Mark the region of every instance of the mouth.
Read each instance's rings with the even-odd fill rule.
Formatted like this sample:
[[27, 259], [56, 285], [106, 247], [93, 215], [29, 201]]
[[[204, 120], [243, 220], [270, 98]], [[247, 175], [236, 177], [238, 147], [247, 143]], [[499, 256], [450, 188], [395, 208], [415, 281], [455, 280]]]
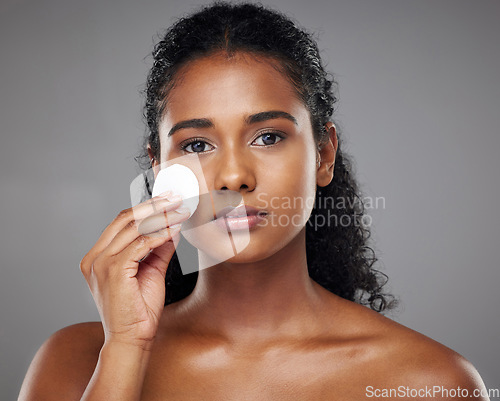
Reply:
[[224, 218], [241, 218], [249, 216], [259, 216], [264, 217], [269, 213], [265, 210], [256, 208], [251, 206], [245, 205], [241, 205], [235, 208], [230, 206], [222, 209], [216, 213], [215, 219]]
[[253, 228], [268, 215], [268, 212], [265, 210], [246, 205], [241, 205], [235, 208], [233, 207], [226, 207], [217, 212], [216, 215], [215, 221], [219, 227], [226, 231], [249, 230]]

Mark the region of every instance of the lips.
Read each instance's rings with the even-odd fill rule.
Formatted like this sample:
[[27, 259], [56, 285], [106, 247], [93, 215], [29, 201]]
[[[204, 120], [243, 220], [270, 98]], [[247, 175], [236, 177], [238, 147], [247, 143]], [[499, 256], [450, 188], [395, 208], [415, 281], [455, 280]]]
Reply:
[[230, 218], [234, 218], [250, 216], [255, 216], [257, 215], [262, 216], [267, 215], [267, 211], [250, 206], [246, 205], [241, 205], [235, 208], [233, 207], [226, 207], [222, 209], [216, 213], [216, 219], [223, 217]]
[[259, 223], [267, 218], [268, 213], [267, 211], [250, 206], [245, 205], [241, 205], [236, 208], [228, 207], [221, 209], [216, 215], [215, 224], [222, 230], [226, 232], [237, 233], [249, 233], [247, 232], [259, 228]]

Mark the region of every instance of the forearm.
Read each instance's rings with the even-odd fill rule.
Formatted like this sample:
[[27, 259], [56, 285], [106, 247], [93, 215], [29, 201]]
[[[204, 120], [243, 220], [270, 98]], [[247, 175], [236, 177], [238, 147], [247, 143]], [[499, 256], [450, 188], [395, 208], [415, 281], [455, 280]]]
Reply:
[[145, 375], [151, 352], [138, 347], [119, 343], [113, 343], [111, 344], [105, 344], [101, 350], [96, 368], [92, 377], [80, 401], [138, 401], [140, 398]]

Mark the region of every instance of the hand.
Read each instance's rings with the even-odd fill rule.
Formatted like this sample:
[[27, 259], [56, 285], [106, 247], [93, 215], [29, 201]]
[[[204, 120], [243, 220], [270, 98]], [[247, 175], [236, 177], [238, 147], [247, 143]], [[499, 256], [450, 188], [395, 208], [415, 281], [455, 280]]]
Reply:
[[81, 261], [80, 268], [89, 286], [101, 317], [105, 335], [105, 343], [116, 342], [136, 345], [145, 349], [150, 349], [156, 334], [165, 299], [165, 276], [169, 263], [179, 239], [180, 224], [189, 217], [189, 210], [182, 206], [181, 198], [174, 199], [171, 193], [166, 193], [142, 203], [132, 208], [121, 211], [118, 215], [104, 231], [96, 243]]

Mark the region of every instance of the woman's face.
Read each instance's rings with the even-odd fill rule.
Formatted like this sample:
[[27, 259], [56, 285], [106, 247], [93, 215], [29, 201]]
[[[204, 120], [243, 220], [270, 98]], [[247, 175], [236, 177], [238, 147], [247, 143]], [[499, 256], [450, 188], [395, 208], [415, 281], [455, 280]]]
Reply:
[[[245, 205], [267, 211], [267, 216], [248, 232], [250, 241], [247, 246], [229, 261], [236, 263], [242, 263], [261, 260], [274, 254], [288, 244], [303, 230], [312, 210], [316, 188], [316, 149], [308, 110], [298, 98], [288, 80], [270, 64], [269, 60], [237, 52], [235, 57], [228, 59], [223, 55], [215, 55], [190, 62], [179, 71], [175, 85], [169, 95], [166, 110], [159, 127], [160, 137], [161, 162], [187, 155], [198, 154], [208, 192], [229, 190], [239, 192]], [[223, 234], [212, 227], [213, 232], [204, 232], [203, 236], [210, 240], [210, 251], [217, 254], [218, 237]], [[171, 132], [174, 127], [180, 128]]]

